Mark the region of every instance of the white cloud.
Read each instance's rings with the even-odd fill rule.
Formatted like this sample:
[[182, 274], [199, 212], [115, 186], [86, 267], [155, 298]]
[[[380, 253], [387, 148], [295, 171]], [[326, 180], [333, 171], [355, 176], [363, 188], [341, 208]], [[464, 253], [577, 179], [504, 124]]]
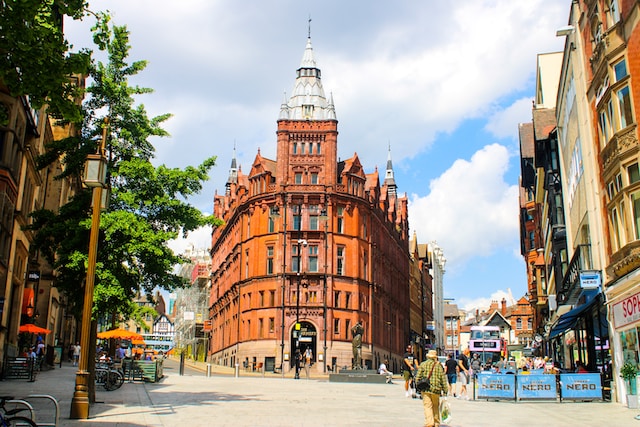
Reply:
[[168, 246], [177, 254], [184, 254], [187, 249], [195, 250], [202, 249], [210, 249], [211, 247], [212, 239], [211, 241], [212, 227], [206, 226], [195, 230], [189, 233], [186, 238], [181, 236], [173, 240], [168, 242]]
[[456, 300], [458, 307], [464, 310], [471, 315], [475, 315], [476, 309], [480, 312], [488, 310], [489, 307], [492, 302], [498, 302], [500, 308], [501, 302], [504, 298], [507, 302], [507, 306], [514, 305], [516, 301], [511, 292], [508, 288], [507, 291], [501, 290], [497, 290], [488, 297], [478, 298], [473, 299], [462, 297]]
[[485, 129], [497, 138], [511, 138], [517, 141], [518, 135], [518, 127], [513, 125], [532, 121], [532, 97], [526, 97], [518, 100], [509, 106], [496, 112], [490, 116], [486, 125]]
[[428, 236], [429, 240], [436, 240], [443, 249], [448, 262], [454, 265], [472, 257], [488, 256], [498, 248], [512, 244], [518, 233], [518, 187], [504, 182], [504, 175], [509, 165], [509, 155], [505, 146], [493, 144], [485, 147], [473, 155], [470, 161], [459, 159], [439, 177], [431, 181], [428, 195], [422, 197], [414, 194], [409, 204], [411, 227], [421, 236]]
[[[471, 257], [484, 257], [504, 247], [512, 248], [518, 237], [517, 186], [507, 182], [508, 153], [506, 147], [477, 139], [485, 134], [479, 126], [500, 139], [515, 136], [518, 123], [530, 120], [530, 106], [537, 54], [563, 49], [564, 39], [555, 37], [555, 30], [566, 24], [570, 5], [556, 0], [461, 0], [456, 2], [374, 1], [365, 9], [355, 2], [334, 0], [312, 3], [289, 0], [229, 2], [202, 0], [188, 0], [178, 7], [166, 7], [150, 0], [91, 0], [92, 11], [111, 9], [116, 25], [127, 25], [131, 36], [131, 60], [149, 60], [149, 65], [133, 82], [156, 91], [140, 98], [152, 115], [174, 113], [166, 128], [172, 135], [157, 142], [157, 162], [174, 168], [200, 164], [205, 157], [219, 156], [202, 193], [189, 200], [202, 211], [213, 209], [213, 194], [224, 190], [234, 142], [243, 171], [247, 174], [259, 147], [262, 155], [275, 160], [276, 126], [283, 91], [290, 92], [306, 41], [308, 17], [311, 13], [313, 45], [327, 95], [333, 93], [339, 125], [338, 156], [345, 159], [357, 152], [367, 172], [384, 167], [390, 142], [399, 190], [412, 194], [409, 219], [419, 236], [436, 241], [444, 248], [450, 270]], [[83, 27], [65, 21], [65, 29], [76, 47], [89, 46], [91, 17]], [[439, 136], [454, 133], [467, 119], [475, 119], [470, 136], [442, 149]], [[434, 178], [419, 160], [433, 153], [430, 163], [449, 170]], [[469, 160], [450, 161], [460, 153], [478, 152]], [[416, 170], [423, 172], [419, 181], [408, 178]], [[210, 247], [209, 238], [195, 245]], [[174, 243], [184, 250], [188, 242], [181, 241]], [[429, 190], [422, 184], [431, 178]], [[520, 97], [508, 107], [503, 104]]]

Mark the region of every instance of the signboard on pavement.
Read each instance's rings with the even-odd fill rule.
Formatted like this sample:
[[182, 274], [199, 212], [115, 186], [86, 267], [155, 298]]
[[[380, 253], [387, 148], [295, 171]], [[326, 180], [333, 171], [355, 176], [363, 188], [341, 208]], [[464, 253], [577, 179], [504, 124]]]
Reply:
[[548, 374], [530, 374], [528, 375], [518, 375], [518, 380], [517, 395], [519, 399], [556, 399], [557, 397], [556, 376]]
[[515, 375], [505, 374], [481, 373], [477, 375], [477, 399], [515, 399], [515, 393], [516, 389], [515, 384]]
[[577, 399], [581, 400], [586, 399], [602, 399], [602, 393], [601, 378], [599, 373], [578, 373], [574, 374], [560, 374], [561, 396], [562, 399]]

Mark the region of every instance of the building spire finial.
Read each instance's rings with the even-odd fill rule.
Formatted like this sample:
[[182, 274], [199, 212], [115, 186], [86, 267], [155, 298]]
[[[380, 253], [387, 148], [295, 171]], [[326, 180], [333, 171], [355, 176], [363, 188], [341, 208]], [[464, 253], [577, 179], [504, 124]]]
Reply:
[[311, 38], [311, 24], [312, 18], [311, 20], [311, 15], [309, 15], [308, 24], [308, 38]]

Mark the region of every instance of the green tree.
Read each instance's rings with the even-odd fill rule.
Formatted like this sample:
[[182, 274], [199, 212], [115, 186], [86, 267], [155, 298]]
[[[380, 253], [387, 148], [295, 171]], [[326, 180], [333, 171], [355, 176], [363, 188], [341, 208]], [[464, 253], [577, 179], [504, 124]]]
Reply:
[[[79, 88], [70, 77], [75, 74], [84, 74], [88, 69], [91, 53], [85, 50], [73, 53], [63, 33], [63, 17], [79, 19], [88, 13], [86, 0], [0, 0], [0, 83], [5, 84], [12, 96], [28, 95], [31, 103], [37, 109], [48, 103], [48, 110], [51, 116], [61, 119], [80, 120], [80, 109], [72, 100], [77, 97]], [[0, 115], [0, 127], [5, 124], [6, 118]]]
[[[174, 271], [174, 265], [189, 261], [172, 252], [168, 245], [169, 240], [205, 225], [220, 225], [221, 221], [212, 216], [205, 215], [187, 202], [189, 196], [201, 191], [203, 182], [208, 179], [208, 170], [215, 165], [215, 157], [207, 158], [199, 166], [182, 169], [151, 165], [155, 150], [149, 138], [169, 135], [160, 126], [170, 115], [149, 118], [143, 104], [136, 105], [135, 97], [151, 92], [151, 88], [131, 87], [128, 80], [146, 67], [146, 61], [127, 62], [129, 50], [129, 34], [125, 26], [111, 26], [108, 14], [98, 14], [97, 24], [93, 29], [95, 43], [108, 54], [108, 62], [92, 62], [90, 75], [92, 83], [87, 90], [87, 98], [83, 105], [83, 121], [79, 124], [80, 134], [54, 142], [46, 155], [39, 159], [42, 167], [59, 158], [65, 158], [64, 170], [60, 176], [80, 176], [87, 153], [97, 152], [106, 116], [109, 120], [106, 145], [110, 191], [109, 208], [101, 214], [99, 243], [94, 300], [94, 312], [117, 313], [126, 320], [137, 316], [133, 298], [140, 290], [150, 296], [156, 287], [172, 290], [186, 284]], [[42, 210], [34, 215], [35, 244], [57, 271], [57, 286], [68, 295], [76, 307], [82, 306], [82, 292], [78, 292], [85, 278], [89, 232], [91, 225], [90, 213], [91, 191], [79, 191], [58, 213]]]

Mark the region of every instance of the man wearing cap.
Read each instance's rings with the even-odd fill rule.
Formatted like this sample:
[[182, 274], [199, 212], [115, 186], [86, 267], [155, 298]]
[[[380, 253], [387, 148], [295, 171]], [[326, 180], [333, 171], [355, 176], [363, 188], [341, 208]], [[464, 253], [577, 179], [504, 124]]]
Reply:
[[426, 427], [438, 427], [440, 424], [440, 415], [439, 410], [440, 396], [447, 393], [448, 388], [447, 379], [442, 365], [438, 360], [436, 350], [430, 350], [427, 354], [426, 360], [419, 365], [418, 372], [416, 376], [416, 382], [423, 378], [429, 378], [430, 382], [430, 386], [428, 390], [421, 392], [424, 409]]

